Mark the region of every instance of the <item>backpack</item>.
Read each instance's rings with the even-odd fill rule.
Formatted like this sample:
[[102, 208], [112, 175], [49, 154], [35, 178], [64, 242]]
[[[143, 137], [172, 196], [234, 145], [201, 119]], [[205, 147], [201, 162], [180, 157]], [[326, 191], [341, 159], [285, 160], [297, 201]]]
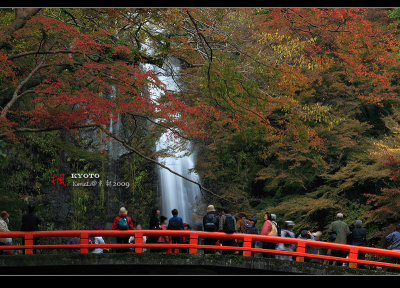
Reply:
[[129, 226], [129, 224], [128, 220], [126, 216], [121, 216], [118, 221], [118, 229], [121, 230], [128, 230]]
[[204, 231], [215, 231], [218, 229], [217, 225], [218, 221], [218, 217], [217, 215], [213, 213], [210, 213], [205, 216]]
[[234, 233], [236, 230], [235, 224], [233, 216], [229, 215], [225, 215], [226, 217], [223, 226], [223, 232], [228, 233]]
[[243, 232], [241, 233], [250, 234], [257, 234], [256, 231], [255, 227], [250, 223], [246, 221], [244, 221], [244, 225]]
[[267, 235], [274, 236], [278, 236], [280, 235], [280, 231], [278, 230], [278, 226], [276, 222], [275, 221], [271, 221], [271, 227], [272, 225], [271, 232]]

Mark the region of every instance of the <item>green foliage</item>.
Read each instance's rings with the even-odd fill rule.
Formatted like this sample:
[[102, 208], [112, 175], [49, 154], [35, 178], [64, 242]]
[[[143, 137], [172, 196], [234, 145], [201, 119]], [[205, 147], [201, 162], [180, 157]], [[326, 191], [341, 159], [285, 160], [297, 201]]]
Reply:
[[151, 178], [150, 177], [151, 172], [150, 168], [147, 164], [145, 159], [131, 153], [125, 160], [123, 166], [123, 172], [124, 180], [130, 183], [128, 189], [130, 197], [129, 206], [128, 210], [134, 222], [142, 224], [142, 227], [146, 228], [149, 221], [150, 209], [153, 199], [153, 195], [151, 187], [148, 184]]
[[70, 229], [75, 230], [85, 230], [91, 228], [88, 224], [88, 205], [94, 203], [90, 201], [89, 191], [84, 187], [73, 187], [72, 190], [71, 201], [71, 205], [73, 210], [73, 214], [71, 218]]

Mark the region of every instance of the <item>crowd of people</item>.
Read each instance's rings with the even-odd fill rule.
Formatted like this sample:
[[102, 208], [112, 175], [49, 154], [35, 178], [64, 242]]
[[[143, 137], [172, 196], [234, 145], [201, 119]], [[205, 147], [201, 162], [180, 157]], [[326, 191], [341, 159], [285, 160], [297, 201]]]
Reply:
[[[32, 205], [28, 205], [28, 209], [27, 213], [22, 216], [22, 223], [20, 231], [35, 231], [39, 230], [39, 226], [42, 221], [40, 217], [35, 214], [35, 207]], [[11, 231], [8, 229], [9, 219], [9, 214], [5, 211], [0, 212], [0, 231]], [[0, 246], [12, 245], [12, 238], [0, 238]], [[0, 255], [10, 255], [12, 254], [10, 250], [0, 249]], [[38, 245], [38, 239], [34, 237], [33, 241], [33, 245]], [[34, 249], [32, 253], [36, 254], [36, 249]]]
[[[311, 232], [303, 229], [297, 237], [294, 232], [295, 222], [288, 220], [283, 222], [282, 227], [277, 222], [276, 215], [268, 212], [264, 213], [264, 221], [260, 230], [257, 226], [257, 217], [248, 217], [245, 212], [241, 212], [234, 216], [228, 208], [222, 208], [218, 213], [213, 205], [209, 205], [202, 219], [202, 230], [210, 232], [241, 233], [265, 235], [305, 239], [321, 241], [322, 231]], [[335, 220], [330, 224], [326, 232], [329, 236], [329, 241], [334, 243], [349, 244], [360, 246], [368, 246], [367, 231], [361, 220], [356, 220], [352, 231], [345, 221], [343, 213], [338, 213]], [[191, 225], [183, 221], [176, 208], [171, 211], [172, 217], [168, 218], [160, 214], [159, 208], [154, 208], [150, 217], [148, 230], [192, 230]], [[261, 253], [262, 257], [293, 260], [293, 256], [273, 252], [273, 250], [288, 251], [296, 251], [296, 244], [290, 244], [254, 241], [252, 247], [268, 249], [268, 253]], [[121, 207], [119, 213], [115, 218], [112, 225], [112, 230], [142, 230], [140, 222], [135, 226], [125, 207]], [[21, 231], [37, 231], [42, 220], [36, 215], [34, 206], [29, 205], [27, 214], [23, 214]], [[143, 236], [143, 243], [189, 243], [189, 237], [164, 236]], [[221, 239], [215, 238], [205, 238], [201, 239], [203, 245], [239, 247], [243, 247], [243, 241], [239, 239]], [[321, 255], [327, 255], [346, 258], [349, 251], [327, 249], [310, 246], [306, 248], [306, 253]], [[385, 239], [388, 244], [387, 249], [400, 250], [400, 224], [398, 224], [396, 230], [387, 235]], [[204, 254], [241, 254], [242, 250], [233, 248], [225, 249], [218, 249], [204, 248]], [[189, 252], [187, 248], [176, 249], [153, 247], [147, 250], [151, 252], [164, 252], [168, 253], [177, 252], [182, 253]], [[346, 265], [346, 261], [327, 261], [320, 258], [307, 257], [304, 261], [337, 265]], [[3, 210], [0, 214], [0, 231], [8, 231], [9, 214]], [[116, 238], [116, 243], [124, 244], [135, 243], [135, 236], [120, 236]], [[91, 244], [105, 244], [104, 240], [100, 235], [90, 239]], [[12, 245], [12, 238], [0, 238], [0, 245]], [[130, 246], [115, 249], [116, 253], [135, 251]], [[106, 248], [93, 248], [90, 253], [103, 253], [111, 250]], [[74, 237], [68, 240], [68, 244], [79, 244], [79, 238]], [[11, 254], [9, 250], [0, 249], [0, 255]], [[390, 262], [398, 264], [400, 259], [393, 257]], [[358, 253], [358, 259], [365, 259], [365, 253]], [[38, 239], [34, 239], [34, 245], [38, 245]], [[360, 263], [358, 267], [364, 267]]]
[[[264, 213], [264, 221], [260, 229], [256, 226], [257, 222], [257, 217], [248, 217], [243, 211], [234, 216], [229, 209], [223, 208], [218, 212], [212, 204], [207, 207], [206, 213], [202, 218], [202, 230], [210, 232], [241, 233], [265, 235], [306, 239], [320, 241], [323, 234], [322, 231], [315, 231], [303, 230], [296, 236], [294, 231], [295, 223], [290, 220], [284, 221], [281, 228], [277, 221], [276, 215], [268, 212]], [[356, 220], [353, 229], [344, 221], [344, 214], [338, 213], [335, 220], [330, 224], [326, 232], [329, 237], [330, 242], [345, 244], [350, 244], [360, 246], [369, 246], [367, 238], [367, 231], [361, 220]], [[173, 217], [169, 218], [161, 215], [159, 209], [155, 208], [150, 216], [149, 229], [160, 230], [176, 230], [191, 229], [190, 225], [184, 222], [182, 218], [178, 215], [178, 210], [174, 208], [171, 212]], [[252, 247], [269, 249], [268, 253], [257, 254], [262, 257], [273, 258], [288, 260], [293, 260], [293, 256], [273, 252], [272, 250], [291, 251], [296, 251], [296, 244], [291, 244], [253, 241]], [[237, 239], [220, 239], [216, 238], [204, 238], [200, 240], [205, 245], [220, 246], [243, 247], [243, 240]], [[348, 257], [348, 251], [342, 250], [336, 250], [307, 246], [306, 253], [318, 255], [327, 255], [344, 258]], [[189, 243], [185, 237], [152, 236], [147, 238], [146, 243]], [[400, 250], [400, 223], [395, 231], [386, 236], [385, 239], [389, 245], [387, 248], [393, 250]], [[233, 248], [225, 249], [215, 249], [205, 248], [203, 250], [205, 254], [241, 254], [242, 250]], [[319, 258], [306, 257], [304, 261], [309, 262], [337, 265], [347, 265], [347, 261], [330, 261]], [[172, 253], [171, 249], [159, 248], [151, 248], [149, 252], [167, 252]], [[120, 215], [116, 217], [113, 225], [114, 229], [120, 216], [126, 216], [125, 211], [121, 207]], [[366, 255], [360, 252], [357, 258], [364, 260]], [[392, 263], [399, 263], [399, 258], [392, 257]], [[180, 253], [187, 251], [186, 249], [179, 249]], [[364, 267], [360, 263], [358, 267]], [[128, 217], [129, 221], [133, 221]]]

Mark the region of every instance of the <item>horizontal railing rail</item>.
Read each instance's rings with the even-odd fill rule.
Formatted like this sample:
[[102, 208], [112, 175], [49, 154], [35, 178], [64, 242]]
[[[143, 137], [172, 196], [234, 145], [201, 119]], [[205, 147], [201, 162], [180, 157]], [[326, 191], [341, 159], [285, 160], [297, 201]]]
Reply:
[[[226, 251], [226, 250], [241, 251], [244, 257], [252, 256], [252, 253], [268, 253], [278, 255], [286, 255], [293, 256], [295, 261], [304, 262], [304, 258], [311, 258], [332, 261], [339, 261], [347, 263], [350, 268], [357, 268], [357, 264], [361, 264], [384, 267], [391, 267], [400, 268], [399, 264], [388, 262], [364, 259], [358, 259], [358, 254], [363, 253], [371, 255], [393, 257], [400, 257], [400, 251], [369, 247], [320, 241], [274, 236], [269, 236], [252, 234], [215, 232], [184, 230], [127, 230], [123, 231], [119, 230], [58, 230], [54, 231], [36, 231], [28, 232], [18, 231], [0, 232], [0, 238], [23, 238], [22, 245], [0, 245], [0, 250], [16, 250], [20, 249], [24, 250], [25, 254], [33, 254], [33, 249], [80, 249], [80, 253], [89, 253], [89, 248], [116, 248], [125, 247], [134, 248], [136, 253], [142, 253], [144, 248], [168, 248], [175, 249], [184, 248], [188, 249], [188, 253], [197, 254], [199, 249], [208, 249]], [[123, 244], [108, 243], [104, 244], [89, 244], [89, 237], [96, 237], [94, 236], [111, 237], [120, 237], [135, 236], [135, 242]], [[156, 236], [189, 237], [189, 244], [167, 243], [145, 243], [142, 236]], [[80, 244], [42, 244], [34, 245], [33, 238], [51, 238], [54, 237], [80, 237]], [[203, 238], [226, 239], [242, 240], [243, 246], [232, 246], [204, 245], [199, 240]], [[292, 251], [258, 248], [253, 245], [256, 241], [262, 242], [292, 244], [296, 245], [296, 250]], [[328, 255], [312, 254], [305, 251], [309, 247], [323, 248], [329, 250], [339, 250], [348, 252], [347, 258]]]

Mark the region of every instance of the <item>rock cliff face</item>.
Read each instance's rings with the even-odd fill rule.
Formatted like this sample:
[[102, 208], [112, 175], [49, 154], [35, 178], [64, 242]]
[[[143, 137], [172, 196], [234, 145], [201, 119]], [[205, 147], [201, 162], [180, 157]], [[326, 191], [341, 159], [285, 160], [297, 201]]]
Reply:
[[[64, 175], [66, 186], [49, 183], [49, 185], [42, 187], [47, 211], [41, 211], [50, 226], [59, 229], [93, 229], [100, 227], [111, 230], [111, 222], [117, 214], [121, 206], [128, 206], [129, 201], [132, 201], [129, 191], [129, 183], [125, 179], [123, 168], [124, 163], [129, 152], [122, 144], [100, 132], [97, 128], [80, 129], [76, 136], [69, 133], [63, 133], [63, 146], [60, 152], [58, 175]], [[119, 115], [110, 121], [108, 129], [117, 136], [129, 142], [133, 139], [125, 135], [133, 135], [129, 131], [130, 127], [122, 125], [123, 120]]]

